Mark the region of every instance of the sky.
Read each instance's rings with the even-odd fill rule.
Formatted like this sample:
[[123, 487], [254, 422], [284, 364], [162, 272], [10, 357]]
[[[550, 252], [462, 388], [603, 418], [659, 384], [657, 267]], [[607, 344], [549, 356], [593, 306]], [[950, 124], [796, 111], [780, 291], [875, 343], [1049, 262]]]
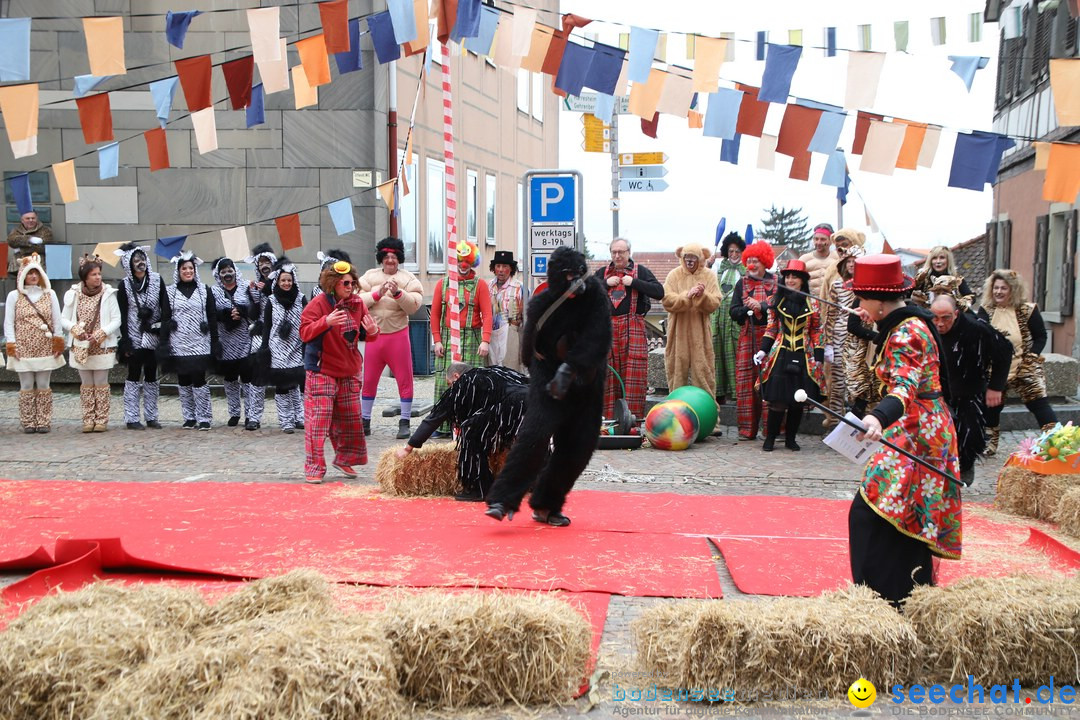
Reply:
[[[696, 0], [562, 0], [561, 11], [595, 19], [584, 31], [598, 41], [618, 45], [618, 35], [634, 25], [668, 32], [668, 62], [690, 68], [684, 32], [714, 36], [733, 31], [736, 37], [735, 60], [721, 66], [720, 80], [759, 85], [765, 63], [754, 60], [756, 31], [769, 31], [769, 41], [786, 44], [789, 29], [802, 29], [804, 50], [792, 82], [791, 95], [842, 106], [846, 86], [848, 49], [858, 49], [858, 25], [871, 24], [871, 50], [888, 53], [874, 105], [863, 110], [944, 126], [933, 167], [898, 171], [891, 176], [858, 171], [859, 157], [848, 156], [853, 187], [839, 223], [835, 188], [820, 184], [826, 156], [815, 154], [808, 182], [787, 179], [791, 159], [776, 154], [775, 171], [757, 169], [758, 139], [744, 136], [738, 166], [719, 161], [721, 141], [689, 129], [684, 119], [661, 114], [657, 140], [642, 135], [636, 115], [619, 116], [619, 153], [664, 151], [668, 156], [665, 192], [620, 193], [619, 234], [632, 240], [634, 251], [669, 251], [691, 240], [711, 245], [719, 219], [726, 218], [728, 231], [752, 224], [758, 230], [768, 207], [802, 208], [810, 226], [820, 221], [866, 231], [868, 250], [878, 251], [886, 238], [893, 248], [927, 248], [939, 244], [953, 245], [983, 233], [991, 214], [992, 197], [989, 184], [982, 193], [946, 187], [956, 131], [992, 130], [999, 27], [996, 23], [982, 24], [980, 42], [969, 42], [969, 14], [983, 12], [984, 0], [913, 0], [903, 3], [836, 1], [700, 2]], [[605, 259], [612, 232], [610, 155], [582, 151], [582, 114], [562, 109], [560, 115], [560, 167], [581, 170], [585, 179], [584, 228], [592, 255]], [[988, 56], [988, 66], [977, 73], [970, 93], [950, 67], [949, 54]], [[931, 18], [944, 14], [947, 22], [946, 44], [938, 47], [931, 44]], [[899, 20], [910, 21], [908, 52], [896, 52], [893, 25]], [[826, 27], [837, 27], [837, 57], [827, 58], [823, 50]], [[772, 105], [764, 132], [775, 135], [782, 119], [783, 105]], [[839, 146], [850, 149], [855, 123], [852, 109]], [[868, 210], [880, 232], [873, 232], [865, 217]]]

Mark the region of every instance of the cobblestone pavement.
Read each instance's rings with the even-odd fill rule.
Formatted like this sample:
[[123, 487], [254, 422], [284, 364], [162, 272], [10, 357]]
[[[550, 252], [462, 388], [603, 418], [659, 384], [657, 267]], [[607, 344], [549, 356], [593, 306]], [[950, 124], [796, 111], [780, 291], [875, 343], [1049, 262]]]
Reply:
[[[133, 482], [303, 482], [303, 434], [284, 435], [278, 428], [273, 399], [268, 399], [262, 429], [255, 432], [223, 426], [227, 415], [224, 397], [214, 396], [215, 427], [209, 432], [182, 430], [178, 397], [164, 394], [161, 401], [162, 430], [128, 431], [122, 425], [122, 398], [114, 393], [110, 431], [102, 434], [82, 434], [78, 392], [56, 391], [53, 430], [49, 435], [22, 435], [18, 422], [16, 390], [0, 390], [0, 435], [3, 439], [0, 477], [15, 479], [56, 479]], [[755, 494], [850, 499], [858, 484], [859, 469], [823, 445], [819, 436], [799, 436], [803, 450], [797, 454], [779, 447], [774, 453], [762, 453], [759, 441], [737, 441], [735, 428], [725, 427], [716, 435], [684, 452], [636, 451], [598, 451], [576, 487], [596, 490], [703, 495]], [[548, 718], [617, 716], [624, 709], [662, 715], [725, 714], [722, 706], [672, 706], [669, 702], [637, 705], [612, 701], [610, 680], [598, 683], [599, 705], [586, 712], [583, 699], [576, 706], [479, 714], [477, 718], [519, 717], [523, 715]], [[600, 669], [609, 673], [628, 669], [633, 659], [630, 623], [648, 608], [667, 599], [612, 597], [601, 648]], [[393, 379], [382, 378], [371, 435], [368, 439], [369, 464], [355, 484], [371, 484], [374, 462], [382, 451], [403, 442], [395, 439], [398, 417], [382, 417], [382, 409], [395, 405], [396, 391]], [[995, 478], [1006, 457], [1018, 446], [1025, 433], [1003, 433], [1000, 453], [977, 468], [975, 485], [964, 493], [967, 500], [985, 502], [992, 500]], [[747, 598], [733, 585], [719, 552], [715, 552], [718, 572], [726, 598]], [[427, 402], [433, 391], [432, 378], [416, 378], [417, 406]], [[851, 707], [844, 702], [823, 713], [850, 715]], [[0, 586], [16, 580], [19, 576], [0, 576]], [[762, 709], [761, 715], [783, 717]], [[878, 702], [877, 712], [886, 712]]]

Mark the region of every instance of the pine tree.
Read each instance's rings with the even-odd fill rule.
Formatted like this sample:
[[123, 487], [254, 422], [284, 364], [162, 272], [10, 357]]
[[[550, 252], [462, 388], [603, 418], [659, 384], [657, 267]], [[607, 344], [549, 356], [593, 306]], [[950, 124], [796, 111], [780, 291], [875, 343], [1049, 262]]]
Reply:
[[812, 236], [806, 217], [802, 215], [802, 208], [790, 209], [778, 208], [774, 205], [765, 211], [769, 214], [762, 220], [762, 228], [757, 232], [755, 239], [765, 240], [773, 245], [784, 245], [797, 256], [810, 250]]

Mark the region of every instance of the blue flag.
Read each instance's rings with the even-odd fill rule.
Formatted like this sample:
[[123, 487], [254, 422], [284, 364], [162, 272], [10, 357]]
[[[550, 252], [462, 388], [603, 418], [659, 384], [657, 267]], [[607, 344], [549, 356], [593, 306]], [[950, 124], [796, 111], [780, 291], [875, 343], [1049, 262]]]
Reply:
[[736, 135], [736, 127], [739, 110], [744, 93], [740, 90], [726, 88], [722, 88], [717, 91], [709, 94], [708, 106], [703, 125], [703, 135], [707, 137], [717, 137], [726, 140], [733, 140]]
[[182, 49], [187, 31], [190, 23], [193, 18], [201, 13], [201, 11], [196, 10], [175, 12], [167, 10], [166, 19], [166, 33], [167, 41], [172, 45], [178, 48]]
[[765, 68], [758, 96], [758, 101], [786, 104], [788, 99], [792, 78], [801, 57], [802, 47], [796, 46], [769, 44]]
[[30, 80], [30, 50], [31, 18], [5, 18], [0, 20], [0, 81], [7, 82], [26, 82]]
[[989, 59], [987, 57], [973, 56], [961, 56], [951, 55], [947, 57], [952, 63], [950, 69], [958, 75], [963, 80], [968, 91], [970, 92], [974, 77], [978, 70], [986, 67]]
[[758, 31], [756, 34], [756, 39], [755, 56], [757, 61], [762, 61], [766, 59], [767, 33], [766, 31]]
[[739, 156], [741, 141], [741, 134], [736, 133], [732, 139], [723, 139], [722, 143], [720, 159], [723, 162], [728, 162], [737, 166]]
[[265, 123], [264, 100], [264, 91], [262, 83], [258, 83], [252, 87], [250, 102], [246, 110], [246, 127], [250, 128]]
[[466, 49], [478, 55], [489, 55], [499, 21], [500, 12], [492, 6], [482, 5], [478, 32], [474, 37], [465, 37], [465, 45]]
[[368, 26], [378, 61], [381, 65], [400, 59], [400, 47], [397, 43], [389, 11], [384, 11], [367, 17]]
[[162, 128], [166, 126], [173, 102], [178, 82], [178, 76], [172, 76], [149, 84], [158, 119]]
[[327, 204], [336, 231], [339, 236], [346, 234], [355, 230], [355, 223], [351, 198], [344, 198]]
[[831, 153], [836, 149], [846, 118], [845, 113], [829, 112], [822, 112], [815, 132], [808, 146], [808, 151], [826, 154]]
[[399, 45], [415, 41], [419, 35], [415, 17], [413, 0], [386, 0], [396, 41]]
[[360, 18], [354, 18], [349, 21], [348, 25], [350, 42], [350, 50], [334, 54], [339, 74], [344, 74], [362, 69], [362, 57], [359, 38], [360, 38]]
[[44, 245], [45, 264], [49, 269], [48, 275], [51, 280], [72, 280], [72, 246], [65, 244]]
[[980, 191], [984, 189], [985, 183], [994, 183], [1003, 152], [1015, 144], [1010, 138], [994, 133], [976, 131], [970, 134], [958, 133], [949, 177], [948, 186]]
[[632, 27], [629, 42], [629, 51], [628, 80], [635, 83], [644, 83], [648, 81], [659, 36], [659, 32], [654, 30]]
[[158, 238], [154, 250], [156, 255], [164, 258], [169, 259], [179, 254], [183, 246], [187, 236], [172, 236], [170, 237]]
[[845, 155], [843, 150], [834, 147], [826, 164], [821, 183], [825, 185], [841, 188], [845, 185], [847, 173], [847, 168]]
[[566, 45], [565, 50], [554, 85], [569, 95], [580, 95], [595, 54], [593, 50], [569, 41]]
[[10, 186], [19, 214], [22, 215], [33, 210], [33, 206], [32, 202], [27, 173], [23, 173], [9, 177]]
[[118, 176], [118, 151], [119, 145], [117, 141], [97, 148], [99, 164], [99, 179], [102, 180], [114, 178]]
[[835, 57], [837, 53], [836, 34], [836, 27], [828, 27], [826, 30], [826, 57]]
[[715, 234], [715, 247], [718, 248], [720, 247], [726, 227], [726, 217], [722, 217], [717, 226]]
[[85, 96], [103, 82], [113, 77], [112, 75], [106, 76], [82, 75], [74, 77], [73, 97], [77, 98], [81, 98]]
[[615, 100], [613, 95], [600, 93], [597, 96], [596, 106], [592, 114], [599, 119], [606, 123], [610, 123], [614, 114]]
[[481, 6], [480, 0], [459, 0], [457, 8], [457, 15], [455, 24], [450, 33], [450, 39], [460, 44], [462, 39], [476, 37], [480, 30]]
[[594, 43], [592, 60], [585, 78], [584, 86], [591, 88], [602, 94], [613, 95], [620, 75], [626, 52], [619, 48], [599, 43]]

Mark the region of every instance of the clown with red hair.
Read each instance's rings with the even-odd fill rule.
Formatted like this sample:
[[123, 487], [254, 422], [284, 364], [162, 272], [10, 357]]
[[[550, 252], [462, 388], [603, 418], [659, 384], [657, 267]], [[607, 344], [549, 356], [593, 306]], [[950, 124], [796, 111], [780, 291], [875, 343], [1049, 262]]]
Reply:
[[777, 288], [777, 278], [768, 270], [775, 262], [774, 250], [767, 242], [759, 241], [749, 244], [742, 254], [742, 263], [748, 269], [746, 274], [734, 287], [730, 311], [731, 319], [741, 326], [735, 360], [737, 417], [739, 438], [749, 440], [756, 439], [762, 418], [762, 399], [754, 387], [758, 370], [753, 361], [754, 355], [760, 350], [769, 321], [768, 305]]
[[[487, 282], [476, 275], [475, 269], [480, 263], [480, 255], [477, 246], [466, 241], [459, 240], [456, 245], [456, 256], [453, 260], [457, 267], [459, 277], [457, 285], [457, 307], [452, 309], [447, 300], [449, 293], [449, 276], [434, 286], [430, 326], [434, 345], [435, 359], [435, 403], [439, 400], [448, 386], [444, 372], [452, 360], [457, 359], [473, 367], [487, 366], [493, 325], [491, 295]], [[450, 321], [452, 312], [457, 312], [459, 321], [461, 358], [451, 358]], [[451, 428], [446, 424], [433, 434], [434, 438], [449, 437]]]

